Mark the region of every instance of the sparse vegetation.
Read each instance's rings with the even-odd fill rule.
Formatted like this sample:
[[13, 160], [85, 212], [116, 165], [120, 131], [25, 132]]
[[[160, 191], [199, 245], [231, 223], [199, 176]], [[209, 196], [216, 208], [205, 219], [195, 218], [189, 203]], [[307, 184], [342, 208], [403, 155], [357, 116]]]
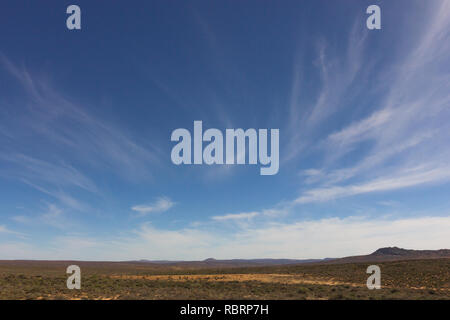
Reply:
[[66, 267], [74, 262], [15, 261], [0, 261], [0, 299], [338, 299], [450, 299], [450, 259], [434, 259], [432, 260], [415, 260], [377, 263], [382, 271], [382, 290], [368, 290], [365, 285], [368, 274], [364, 273], [369, 263], [327, 264], [309, 264], [281, 266], [233, 268], [217, 268], [213, 269], [189, 267], [184, 268], [150, 264], [132, 263], [79, 262], [82, 272], [82, 290], [70, 290], [66, 288]]

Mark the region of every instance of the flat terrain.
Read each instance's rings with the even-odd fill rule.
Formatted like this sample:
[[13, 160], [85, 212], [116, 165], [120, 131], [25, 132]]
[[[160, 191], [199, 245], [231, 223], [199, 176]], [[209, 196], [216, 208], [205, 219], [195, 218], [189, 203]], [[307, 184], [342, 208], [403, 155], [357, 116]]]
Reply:
[[[372, 263], [338, 263], [306, 264], [259, 267], [237, 267], [213, 268], [145, 263], [50, 261], [0, 261], [0, 299], [450, 299], [450, 258], [431, 259], [377, 262], [381, 269], [382, 290], [368, 290], [366, 286], [367, 275], [365, 269]], [[66, 267], [72, 264], [80, 265], [82, 275], [81, 290], [70, 290], [66, 288]]]

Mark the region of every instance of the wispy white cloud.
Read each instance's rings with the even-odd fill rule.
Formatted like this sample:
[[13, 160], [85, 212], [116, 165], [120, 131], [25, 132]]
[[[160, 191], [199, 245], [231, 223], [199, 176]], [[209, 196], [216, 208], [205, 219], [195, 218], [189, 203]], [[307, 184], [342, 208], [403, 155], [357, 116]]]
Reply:
[[59, 187], [68, 186], [75, 186], [91, 192], [97, 192], [97, 187], [93, 181], [72, 166], [63, 162], [57, 164], [21, 154], [0, 154], [0, 160], [7, 161], [10, 165], [8, 168], [1, 171], [4, 175], [13, 177], [18, 180], [26, 180], [36, 184], [44, 183]]
[[218, 221], [231, 220], [235, 220], [250, 219], [255, 217], [259, 215], [261, 213], [257, 212], [241, 212], [243, 213], [231, 214], [227, 214], [219, 216], [213, 216], [212, 219]]
[[14, 233], [6, 227], [7, 226], [1, 225], [0, 226], [0, 233]]
[[328, 137], [329, 143], [336, 144], [334, 143], [343, 144], [348, 144], [357, 142], [363, 140], [367, 138], [367, 134], [373, 132], [374, 129], [378, 129], [381, 125], [389, 121], [392, 115], [392, 111], [383, 109], [375, 112], [367, 118], [357, 122], [345, 128], [338, 132], [332, 134]]
[[3, 259], [20, 259], [25, 257], [34, 259], [118, 260], [152, 259], [159, 260], [173, 259], [180, 260], [204, 259], [210, 257], [222, 259], [237, 258], [313, 258], [336, 257], [371, 253], [380, 247], [393, 246], [418, 249], [440, 249], [450, 242], [450, 217], [417, 217], [390, 219], [370, 219], [362, 217], [334, 218], [300, 221], [289, 223], [272, 223], [256, 228], [249, 227], [234, 233], [224, 233], [219, 230], [188, 228], [177, 230], [159, 229], [147, 224], [128, 234], [107, 238], [75, 235], [55, 238], [51, 240], [54, 245], [47, 247], [39, 247], [27, 242], [1, 242], [0, 249]]
[[24, 235], [23, 233], [11, 230], [4, 225], [0, 225], [0, 234], [13, 235], [21, 237], [25, 236]]
[[358, 184], [354, 184], [311, 189], [307, 191], [295, 200], [295, 203], [305, 203], [325, 201], [343, 197], [374, 192], [388, 191], [422, 185], [432, 183], [437, 183], [450, 181], [450, 167], [424, 168], [419, 167], [411, 170], [406, 170], [399, 174]]
[[140, 216], [146, 215], [150, 213], [159, 213], [164, 212], [168, 210], [174, 206], [175, 204], [172, 200], [166, 197], [159, 197], [155, 202], [150, 204], [136, 205], [131, 208], [134, 211], [138, 212]]
[[69, 219], [68, 218], [64, 209], [52, 203], [48, 203], [41, 213], [33, 216], [29, 215], [20, 215], [12, 216], [11, 219], [17, 223], [23, 224], [28, 226], [41, 227], [44, 225], [51, 226], [60, 229], [70, 229], [75, 225], [74, 222]]
[[62, 204], [67, 207], [70, 208], [81, 211], [86, 211], [89, 207], [88, 205], [72, 196], [65, 191], [64, 192], [62, 187], [57, 186], [52, 189], [45, 188], [40, 185], [33, 183], [26, 179], [21, 178], [20, 181], [39, 191], [52, 197], [58, 200]]
[[[219, 215], [211, 217], [212, 220], [220, 222], [223, 221], [229, 221], [241, 223], [242, 222], [249, 222], [256, 218], [261, 218], [266, 220], [269, 219], [269, 220], [287, 214], [291, 206], [291, 203], [281, 203], [273, 207], [264, 209], [257, 211], [244, 212], [236, 213], [230, 213], [222, 215]], [[241, 224], [241, 226], [245, 226], [247, 224]]]
[[68, 97], [57, 91], [47, 78], [38, 77], [29, 72], [25, 66], [18, 67], [4, 55], [0, 53], [0, 64], [22, 86], [24, 93], [20, 106], [12, 106], [16, 109], [21, 107], [23, 111], [20, 117], [8, 116], [8, 123], [2, 123], [2, 131], [7, 130], [15, 143], [17, 150], [8, 150], [8, 153], [23, 153], [18, 151], [20, 146], [27, 142], [27, 137], [32, 136], [35, 142], [39, 142], [43, 149], [41, 153], [45, 154], [45, 147], [52, 148], [53, 159], [67, 159], [71, 162], [76, 161], [85, 165], [112, 171], [119, 176], [126, 179], [145, 179], [151, 176], [150, 166], [159, 164], [160, 149], [155, 145], [144, 145], [139, 143], [128, 134], [124, 128], [118, 128], [104, 119], [94, 115]]
[[321, 129], [324, 121], [341, 109], [347, 95], [351, 96], [365, 88], [360, 80], [366, 77], [371, 68], [364, 60], [364, 54], [366, 47], [367, 30], [361, 29], [358, 19], [352, 26], [345, 53], [341, 58], [336, 54], [335, 47], [322, 38], [315, 44], [317, 58], [314, 62], [320, 81], [321, 86], [314, 101], [307, 97], [311, 95], [307, 84], [309, 76], [302, 74], [305, 64], [303, 55], [299, 54], [294, 63], [287, 122], [288, 123], [287, 136], [290, 137], [286, 146], [283, 156], [284, 161], [292, 160], [299, 156], [308, 147], [312, 147], [313, 141], [316, 137], [318, 129]]
[[28, 224], [32, 223], [33, 219], [30, 218], [30, 217], [23, 215], [16, 215], [11, 217], [12, 220], [18, 223], [24, 224]]
[[[302, 203], [331, 200], [340, 197], [372, 192], [387, 191], [434, 183], [444, 183], [448, 181], [448, 160], [450, 156], [450, 146], [447, 142], [450, 138], [450, 125], [444, 119], [450, 119], [450, 75], [440, 67], [449, 63], [450, 51], [449, 41], [450, 37], [450, 13], [448, 1], [435, 1], [424, 19], [416, 22], [423, 26], [410, 42], [415, 44], [411, 47], [403, 47], [404, 53], [392, 68], [383, 66], [374, 72], [374, 82], [382, 82], [387, 89], [371, 109], [370, 114], [351, 121], [341, 129], [329, 134], [323, 143], [317, 145], [324, 152], [325, 166], [303, 171], [306, 183], [319, 184], [303, 192], [295, 203]], [[348, 157], [346, 161], [340, 161], [343, 157]]]
[[43, 223], [61, 229], [68, 228], [70, 225], [67, 219], [64, 215], [64, 211], [60, 208], [57, 206], [53, 204], [48, 204], [48, 207], [45, 213], [44, 213], [38, 217], [38, 220]]

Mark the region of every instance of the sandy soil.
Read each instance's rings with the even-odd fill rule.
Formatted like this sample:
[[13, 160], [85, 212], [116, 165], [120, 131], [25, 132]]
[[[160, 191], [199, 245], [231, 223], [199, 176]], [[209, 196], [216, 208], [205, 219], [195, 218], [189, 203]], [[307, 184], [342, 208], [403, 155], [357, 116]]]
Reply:
[[219, 275], [215, 274], [213, 275], [112, 275], [111, 278], [130, 279], [161, 280], [176, 281], [194, 281], [198, 280], [205, 281], [216, 281], [231, 282], [236, 281], [240, 282], [247, 281], [256, 281], [268, 283], [304, 284], [335, 285], [345, 285], [357, 287], [365, 286], [365, 284], [360, 284], [343, 282], [332, 279], [320, 278], [306, 278], [303, 276], [284, 274], [223, 274]]

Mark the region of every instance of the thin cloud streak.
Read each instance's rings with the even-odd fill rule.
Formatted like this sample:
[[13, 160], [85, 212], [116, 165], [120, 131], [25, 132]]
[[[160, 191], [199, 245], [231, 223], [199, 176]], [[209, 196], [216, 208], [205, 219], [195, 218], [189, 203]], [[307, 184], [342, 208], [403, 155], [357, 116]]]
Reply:
[[248, 220], [257, 216], [261, 213], [258, 212], [242, 212], [244, 213], [231, 214], [227, 214], [220, 216], [213, 216], [212, 219], [218, 221], [233, 220], [237, 220], [248, 219]]
[[175, 205], [175, 203], [170, 199], [166, 197], [160, 197], [155, 202], [151, 204], [141, 205], [136, 205], [131, 208], [134, 211], [138, 212], [138, 216], [143, 216], [148, 214], [151, 213], [159, 213], [167, 211]]
[[0, 154], [0, 160], [2, 160], [9, 163], [16, 168], [13, 169], [3, 170], [3, 174], [19, 180], [23, 179], [38, 184], [43, 183], [58, 187], [69, 186], [79, 187], [80, 188], [90, 192], [98, 192], [97, 187], [94, 182], [72, 166], [64, 163], [57, 164], [46, 161], [21, 154]]
[[418, 168], [414, 170], [408, 170], [400, 174], [371, 181], [359, 184], [340, 186], [336, 186], [312, 189], [307, 191], [293, 202], [297, 204], [302, 204], [314, 202], [320, 202], [327, 201], [339, 198], [368, 193], [389, 191], [432, 183], [441, 183], [450, 181], [450, 167], [442, 167], [440, 168], [434, 168], [430, 169]]

